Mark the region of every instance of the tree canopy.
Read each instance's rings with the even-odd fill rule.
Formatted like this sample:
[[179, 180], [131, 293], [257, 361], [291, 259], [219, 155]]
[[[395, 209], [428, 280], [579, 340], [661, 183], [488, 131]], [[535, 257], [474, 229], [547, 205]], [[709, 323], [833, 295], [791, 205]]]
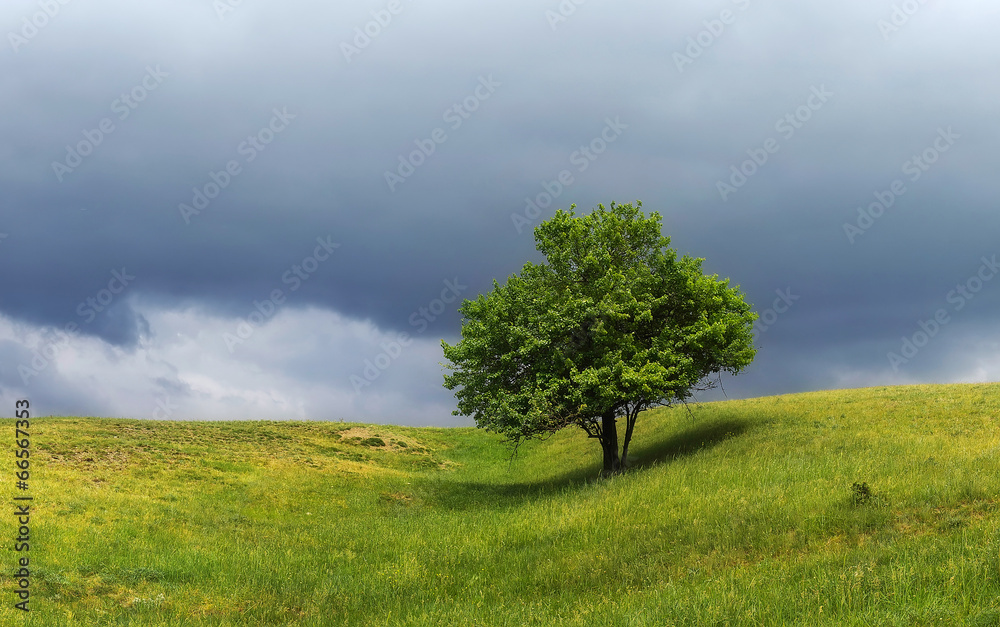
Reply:
[[[455, 346], [441, 341], [451, 374], [445, 375], [445, 387], [455, 391], [458, 409], [453, 414], [472, 416], [479, 427], [498, 433], [515, 443], [576, 425], [601, 442], [606, 473], [624, 470], [635, 422], [641, 410], [687, 400], [694, 391], [715, 386], [711, 376], [724, 371], [737, 375], [755, 356], [751, 326], [757, 317], [738, 288], [701, 270], [702, 259], [678, 256], [661, 233], [661, 216], [655, 212], [645, 217], [640, 203], [599, 207], [585, 216], [561, 210], [535, 229], [536, 246], [547, 261], [541, 264], [528, 263], [502, 286], [494, 279], [492, 292], [462, 302], [462, 338]], [[618, 424], [622, 418], [626, 429], [620, 456], [618, 452]]]

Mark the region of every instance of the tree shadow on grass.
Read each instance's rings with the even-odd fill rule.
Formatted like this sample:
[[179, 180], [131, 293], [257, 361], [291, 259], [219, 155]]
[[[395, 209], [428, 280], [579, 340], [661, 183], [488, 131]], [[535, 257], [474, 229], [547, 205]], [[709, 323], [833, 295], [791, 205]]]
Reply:
[[[600, 448], [594, 445], [593, 461], [542, 481], [503, 483], [434, 481], [423, 486], [430, 492], [425, 495], [425, 501], [434, 506], [452, 510], [462, 510], [487, 506], [492, 508], [517, 506], [555, 494], [577, 489], [604, 480], [601, 476]], [[714, 447], [725, 441], [742, 435], [755, 426], [748, 421], [730, 417], [695, 425], [664, 440], [641, 447], [632, 448], [629, 456], [628, 471], [622, 476], [646, 471], [652, 467]]]
[[682, 457], [691, 455], [705, 449], [710, 449], [725, 441], [743, 435], [753, 426], [748, 421], [729, 418], [696, 425], [692, 428], [676, 434], [665, 440], [643, 447], [635, 449], [634, 453], [630, 452], [629, 472], [645, 469]]

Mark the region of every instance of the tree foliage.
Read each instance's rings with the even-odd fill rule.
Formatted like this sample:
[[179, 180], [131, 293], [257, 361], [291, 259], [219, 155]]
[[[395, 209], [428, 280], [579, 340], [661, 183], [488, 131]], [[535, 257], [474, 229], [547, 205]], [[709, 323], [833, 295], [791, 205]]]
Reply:
[[[512, 275], [503, 286], [494, 280], [492, 291], [462, 303], [462, 339], [453, 346], [441, 341], [451, 374], [445, 376], [445, 387], [456, 392], [458, 409], [453, 414], [473, 416], [478, 426], [501, 434], [516, 444], [575, 424], [602, 443], [606, 473], [624, 469], [635, 422], [641, 410], [686, 400], [694, 391], [714, 386], [711, 376], [720, 372], [740, 373], [755, 356], [750, 326], [757, 317], [737, 287], [702, 272], [702, 259], [678, 256], [661, 233], [661, 216], [655, 212], [646, 217], [638, 206], [612, 204], [582, 216], [562, 210], [535, 229], [536, 248], [547, 258], [545, 264], [526, 263], [519, 275]], [[617, 421], [624, 418], [626, 433], [619, 457]]]

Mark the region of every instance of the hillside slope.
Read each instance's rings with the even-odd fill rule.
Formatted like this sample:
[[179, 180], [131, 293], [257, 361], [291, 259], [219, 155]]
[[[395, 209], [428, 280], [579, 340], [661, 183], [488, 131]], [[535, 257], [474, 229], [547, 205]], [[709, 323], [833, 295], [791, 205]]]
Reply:
[[[493, 435], [474, 429], [436, 429], [318, 422], [162, 422], [85, 418], [44, 418], [33, 421], [32, 608], [28, 621], [15, 609], [12, 579], [0, 579], [1, 624], [78, 625], [1000, 625], [1000, 384], [874, 388], [802, 394], [656, 410], [640, 416], [633, 446], [635, 466], [624, 476], [598, 481], [599, 446], [580, 432], [568, 431], [522, 446], [516, 458]], [[14, 518], [6, 515], [0, 528], [4, 569], [13, 569]], [[3, 427], [13, 440], [13, 420], [3, 420]]]

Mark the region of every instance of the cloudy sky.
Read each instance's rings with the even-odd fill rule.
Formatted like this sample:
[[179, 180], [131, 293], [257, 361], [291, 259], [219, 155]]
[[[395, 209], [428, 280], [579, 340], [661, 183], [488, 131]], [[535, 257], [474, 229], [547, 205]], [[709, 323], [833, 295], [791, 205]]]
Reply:
[[416, 425], [472, 424], [451, 414], [455, 399], [442, 385], [440, 340], [459, 338], [458, 303], [537, 260], [531, 228], [561, 208], [636, 201], [663, 215], [664, 232], [680, 252], [706, 258], [705, 268], [740, 285], [759, 313], [757, 359], [746, 373], [722, 380], [729, 398], [881, 384], [1000, 380], [1000, 266], [1000, 153], [998, 8], [985, 0], [847, 0], [835, 3], [745, 0], [656, 2], [583, 0], [502, 2], [257, 0], [8, 0], [0, 8], [0, 30], [8, 33], [0, 63], [0, 415], [12, 416], [15, 399], [29, 398], [37, 414], [189, 419], [341, 419]]

